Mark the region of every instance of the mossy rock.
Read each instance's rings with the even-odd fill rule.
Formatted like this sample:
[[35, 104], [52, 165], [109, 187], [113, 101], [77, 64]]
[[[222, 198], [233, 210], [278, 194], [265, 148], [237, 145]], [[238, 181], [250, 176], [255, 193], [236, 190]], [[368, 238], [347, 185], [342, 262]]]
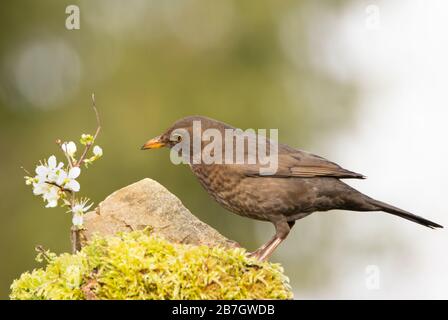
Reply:
[[49, 252], [38, 255], [45, 257], [48, 263], [45, 269], [38, 269], [22, 274], [11, 286], [10, 299], [292, 299], [292, 293], [280, 264], [259, 261], [247, 257], [244, 249], [229, 249], [171, 243], [161, 238], [150, 235], [149, 230], [131, 232], [107, 237], [96, 237], [78, 253], [72, 255], [65, 253], [58, 256]]

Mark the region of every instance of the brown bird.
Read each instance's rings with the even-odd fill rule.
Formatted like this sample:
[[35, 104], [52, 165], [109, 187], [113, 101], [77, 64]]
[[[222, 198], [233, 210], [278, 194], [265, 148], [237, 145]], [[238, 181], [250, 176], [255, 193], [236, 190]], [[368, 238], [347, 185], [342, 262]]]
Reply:
[[[371, 198], [354, 189], [340, 180], [346, 178], [365, 179], [363, 175], [347, 170], [319, 156], [278, 143], [278, 167], [275, 173], [268, 175], [259, 173], [262, 165], [259, 161], [250, 164], [246, 161], [242, 163], [231, 164], [227, 163], [193, 163], [194, 155], [203, 151], [211, 139], [200, 139], [200, 149], [194, 150], [191, 142], [187, 159], [193, 172], [207, 192], [222, 206], [239, 215], [263, 221], [269, 221], [274, 224], [276, 232], [273, 238], [251, 254], [261, 260], [267, 260], [273, 252], [287, 236], [297, 220], [302, 218], [316, 211], [326, 211], [334, 209], [357, 211], [383, 211], [431, 228], [443, 228], [441, 225], [388, 204]], [[200, 116], [192, 116], [178, 120], [167, 130], [162, 134], [150, 140], [143, 145], [141, 149], [153, 149], [163, 147], [173, 148], [185, 140], [194, 136], [193, 124], [195, 121], [201, 124], [200, 132], [201, 136], [206, 129], [216, 129], [225, 137], [224, 130], [235, 128], [219, 121]], [[233, 139], [231, 146], [235, 149], [236, 143]], [[222, 146], [223, 153], [225, 146], [223, 141]], [[266, 138], [267, 143], [273, 142]], [[249, 154], [245, 150], [245, 157]], [[250, 135], [249, 140], [255, 137]]]

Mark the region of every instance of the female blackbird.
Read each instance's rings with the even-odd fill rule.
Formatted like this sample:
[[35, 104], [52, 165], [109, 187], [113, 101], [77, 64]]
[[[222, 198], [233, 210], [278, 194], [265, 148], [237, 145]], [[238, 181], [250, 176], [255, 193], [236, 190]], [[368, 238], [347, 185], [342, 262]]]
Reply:
[[[269, 174], [261, 174], [262, 163], [257, 159], [256, 163], [246, 161], [248, 151], [244, 149], [245, 161], [238, 163], [194, 161], [194, 156], [202, 152], [211, 141], [203, 138], [202, 134], [211, 129], [227, 137], [224, 132], [235, 128], [216, 120], [200, 116], [191, 116], [179, 120], [161, 135], [148, 141], [141, 149], [153, 149], [165, 146], [171, 148], [180, 147], [184, 140], [193, 137], [193, 143], [185, 144], [187, 151], [186, 160], [203, 187], [221, 205], [234, 213], [254, 219], [273, 222], [276, 230], [275, 236], [251, 255], [261, 260], [267, 260], [278, 246], [287, 236], [296, 221], [316, 211], [324, 211], [335, 209], [358, 211], [383, 211], [431, 228], [442, 228], [442, 226], [426, 219], [380, 201], [368, 197], [344, 183], [340, 179], [349, 178], [364, 179], [363, 175], [344, 169], [338, 165], [323, 158], [282, 144], [277, 144], [277, 170]], [[211, 154], [224, 150], [227, 146], [226, 141], [218, 145]], [[200, 135], [198, 148], [194, 148], [195, 133]], [[237, 143], [231, 140], [232, 161]], [[258, 138], [260, 136], [248, 134], [246, 142]], [[269, 151], [276, 142], [266, 139]], [[194, 123], [200, 123], [195, 129]]]

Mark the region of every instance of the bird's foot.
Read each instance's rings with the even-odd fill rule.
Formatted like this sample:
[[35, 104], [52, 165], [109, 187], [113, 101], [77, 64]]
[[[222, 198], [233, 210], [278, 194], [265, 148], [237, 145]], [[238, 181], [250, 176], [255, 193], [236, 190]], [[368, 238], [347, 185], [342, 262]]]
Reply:
[[262, 261], [266, 261], [267, 259], [267, 257], [265, 255], [266, 248], [273, 242], [275, 238], [273, 238], [262, 246], [253, 252], [249, 253], [248, 252], [248, 257], [258, 259], [256, 260]]
[[258, 249], [256, 251], [248, 253], [247, 256], [251, 258], [254, 258], [261, 261], [260, 259], [262, 255], [262, 250]]
[[255, 258], [261, 262], [268, 261], [270, 257], [274, 251], [283, 240], [283, 239], [274, 237], [275, 238], [264, 245], [260, 248], [253, 252], [249, 254], [249, 257]]
[[263, 246], [255, 251], [248, 254], [248, 255], [250, 258], [254, 258], [262, 262], [268, 261], [272, 253], [269, 249], [269, 247], [267, 247]]

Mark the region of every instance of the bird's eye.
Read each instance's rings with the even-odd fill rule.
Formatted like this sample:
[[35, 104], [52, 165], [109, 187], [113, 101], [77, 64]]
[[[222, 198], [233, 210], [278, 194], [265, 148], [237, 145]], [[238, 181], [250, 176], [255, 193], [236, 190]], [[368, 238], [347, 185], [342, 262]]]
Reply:
[[182, 136], [179, 134], [173, 134], [171, 138], [171, 141], [175, 142], [179, 142], [182, 141]]

